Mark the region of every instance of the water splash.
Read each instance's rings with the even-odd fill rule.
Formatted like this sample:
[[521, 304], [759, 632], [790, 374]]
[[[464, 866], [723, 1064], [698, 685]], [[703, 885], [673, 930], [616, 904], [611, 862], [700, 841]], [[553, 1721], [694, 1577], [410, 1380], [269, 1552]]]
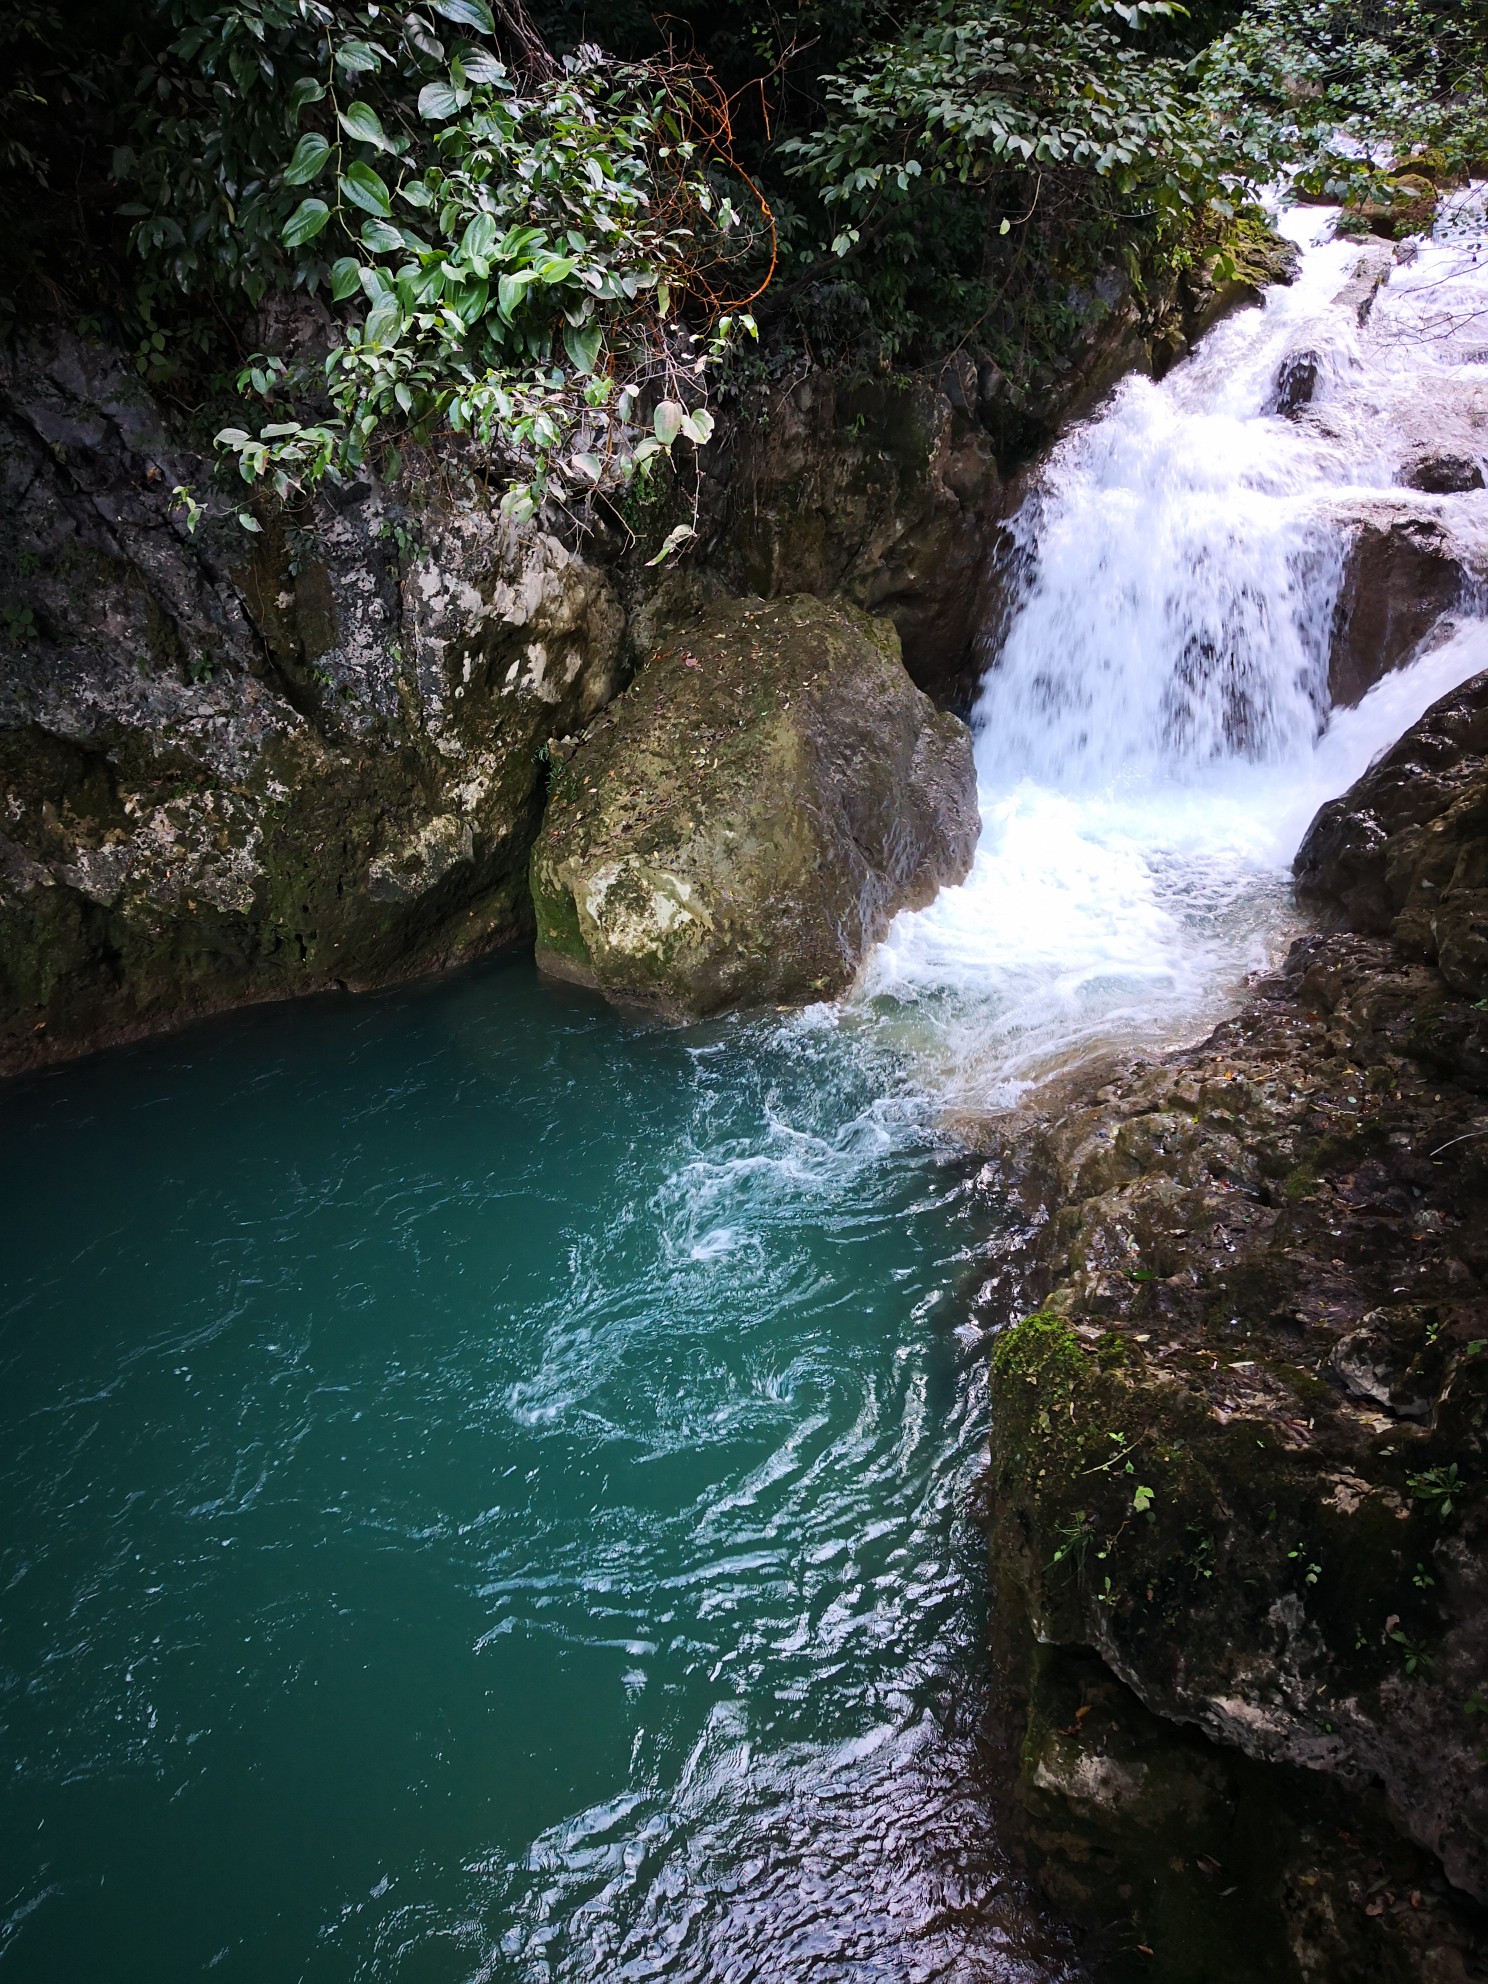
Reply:
[[[1331, 240], [1333, 214], [1311, 209], [1286, 222], [1305, 250], [1298, 282], [1222, 326], [1166, 380], [1128, 379], [1103, 413], [1064, 438], [1013, 526], [1015, 597], [973, 716], [984, 832], [971, 876], [924, 911], [900, 917], [864, 973], [859, 1002], [920, 1060], [925, 1086], [956, 1110], [1005, 1106], [1040, 1076], [1116, 1044], [1156, 1043], [1200, 1031], [1228, 1007], [1245, 975], [1271, 962], [1292, 931], [1288, 865], [1317, 806], [1345, 786], [1439, 695], [1488, 664], [1488, 636], [1474, 621], [1346, 712], [1330, 713], [1327, 664], [1351, 504], [1398, 490], [1400, 440], [1444, 373], [1483, 369], [1469, 329], [1488, 302], [1480, 220], [1455, 215], [1446, 239], [1393, 270], [1365, 323], [1359, 313], [1360, 244]], [[1301, 421], [1277, 412], [1277, 377], [1299, 350], [1316, 369], [1314, 403]], [[1375, 243], [1367, 258], [1378, 273], [1389, 252]]]

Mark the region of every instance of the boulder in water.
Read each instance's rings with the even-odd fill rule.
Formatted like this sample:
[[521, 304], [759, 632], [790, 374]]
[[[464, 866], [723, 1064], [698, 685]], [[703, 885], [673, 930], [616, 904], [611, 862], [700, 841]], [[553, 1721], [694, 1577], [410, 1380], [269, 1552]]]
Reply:
[[1330, 697], [1334, 706], [1353, 707], [1381, 678], [1415, 659], [1440, 622], [1458, 606], [1485, 561], [1486, 548], [1478, 544], [1465, 517], [1421, 513], [1426, 507], [1387, 501], [1374, 503], [1345, 519], [1353, 530], [1336, 612], [1329, 670]]
[[1321, 362], [1319, 354], [1314, 350], [1299, 350], [1288, 355], [1279, 367], [1272, 405], [1275, 411], [1289, 418], [1312, 403], [1318, 384]]
[[1427, 453], [1408, 464], [1404, 479], [1408, 486], [1424, 493], [1439, 494], [1467, 493], [1484, 488], [1485, 480], [1480, 460], [1470, 455], [1451, 453]]
[[1393, 938], [1408, 953], [1435, 963], [1451, 989], [1476, 999], [1488, 992], [1488, 679], [1485, 672], [1443, 697], [1343, 795], [1322, 807], [1303, 841], [1295, 866], [1299, 894], [1334, 928]]
[[662, 642], [652, 661], [567, 758], [556, 756], [549, 806], [531, 863], [540, 965], [623, 1002], [649, 1003], [676, 1014], [703, 1015], [723, 1008], [827, 997], [842, 991], [896, 910], [923, 905], [969, 870], [979, 830], [970, 735], [958, 718], [937, 711], [904, 671], [893, 625], [843, 605], [797, 597], [717, 600]]

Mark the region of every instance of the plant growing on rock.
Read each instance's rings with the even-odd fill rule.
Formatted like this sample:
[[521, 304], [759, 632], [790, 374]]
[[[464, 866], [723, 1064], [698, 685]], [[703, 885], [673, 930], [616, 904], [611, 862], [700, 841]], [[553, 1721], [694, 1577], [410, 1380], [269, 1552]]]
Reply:
[[1355, 204], [1405, 197], [1390, 175], [1414, 161], [1436, 179], [1460, 179], [1488, 149], [1488, 9], [1483, 0], [1255, 0], [1234, 28], [1211, 46], [1202, 60], [1202, 98], [1238, 173], [1263, 178], [1290, 171], [1301, 192]]
[[319, 307], [321, 364], [269, 354], [243, 368], [239, 388], [273, 416], [256, 430], [229, 426], [218, 437], [248, 483], [266, 480], [280, 495], [357, 471], [373, 450], [450, 431], [470, 437], [511, 481], [504, 506], [520, 520], [549, 496], [564, 501], [623, 485], [682, 440], [704, 445], [713, 425], [704, 403], [708, 369], [753, 321], [724, 300], [734, 270], [770, 219], [730, 156], [728, 107], [703, 69], [612, 60], [590, 47], [559, 63], [513, 0], [431, 0], [427, 8], [306, 0], [170, 0], [174, 36], [146, 73], [134, 144], [119, 148], [114, 170], [131, 188], [132, 241], [154, 270], [184, 290], [260, 304], [274, 292], [301, 291]]
[[[992, 293], [1043, 292], [1056, 265], [1067, 290], [1072, 277], [1092, 277], [1114, 257], [1138, 281], [1144, 259], [1175, 255], [1193, 234], [1232, 218], [1236, 204], [1208, 123], [1196, 116], [1190, 67], [1180, 55], [1155, 52], [1137, 31], [1185, 13], [1168, 0], [939, 0], [824, 82], [824, 114], [817, 128], [782, 145], [791, 172], [812, 190], [833, 222], [832, 249], [891, 315], [906, 316], [925, 240], [942, 250], [952, 239], [964, 272], [962, 305], [984, 319], [994, 307]], [[1040, 307], [1058, 316], [1058, 300], [1048, 295]]]

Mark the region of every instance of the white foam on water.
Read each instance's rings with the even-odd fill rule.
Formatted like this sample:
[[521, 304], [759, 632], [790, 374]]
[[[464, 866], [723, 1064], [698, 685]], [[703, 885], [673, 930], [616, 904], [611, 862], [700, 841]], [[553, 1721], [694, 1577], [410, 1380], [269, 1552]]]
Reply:
[[[1345, 289], [1365, 261], [1377, 267], [1389, 250], [1331, 239], [1333, 213], [1300, 209], [1282, 223], [1304, 249], [1299, 280], [1221, 326], [1162, 383], [1135, 377], [1059, 445], [1012, 527], [1017, 597], [973, 715], [983, 833], [971, 876], [923, 911], [900, 916], [866, 967], [857, 999], [917, 1060], [925, 1086], [953, 1108], [1002, 1106], [1040, 1075], [1110, 1045], [1150, 1044], [1200, 1030], [1230, 1006], [1245, 975], [1273, 960], [1292, 928], [1289, 865], [1317, 807], [1348, 784], [1439, 696], [1488, 664], [1485, 625], [1472, 619], [1349, 711], [1329, 712], [1328, 657], [1352, 505], [1396, 495], [1403, 418], [1446, 370], [1488, 377], [1488, 264], [1480, 208], [1467, 204], [1411, 262], [1394, 265], [1365, 325]], [[1305, 418], [1274, 412], [1278, 373], [1290, 353], [1315, 355], [1318, 387]], [[1419, 505], [1484, 500], [1411, 497]]]

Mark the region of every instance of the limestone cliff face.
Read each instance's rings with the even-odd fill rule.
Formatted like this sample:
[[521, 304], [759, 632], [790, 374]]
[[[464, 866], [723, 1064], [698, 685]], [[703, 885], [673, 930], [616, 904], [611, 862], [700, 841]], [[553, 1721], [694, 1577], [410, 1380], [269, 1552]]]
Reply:
[[782, 600], [724, 599], [675, 624], [634, 682], [559, 766], [531, 868], [540, 964], [624, 1000], [644, 1001], [681, 1014], [831, 996], [843, 990], [896, 911], [927, 904], [939, 887], [965, 879], [980, 830], [970, 735], [956, 716], [938, 712], [905, 674], [893, 625], [841, 605], [799, 595]]
[[[512, 527], [455, 458], [385, 488], [372, 479], [284, 513], [262, 505], [254, 534], [236, 520], [247, 493], [213, 483], [211, 462], [166, 419], [119, 354], [74, 336], [11, 347], [0, 374], [0, 1074], [239, 1003], [438, 970], [531, 930], [528, 860], [546, 799], [545, 742], [578, 738], [651, 646], [660, 576], [623, 532], [580, 539]], [[1029, 399], [963, 352], [927, 376], [854, 379], [814, 367], [720, 429], [693, 561], [699, 593], [824, 594], [893, 620], [911, 676], [943, 707], [966, 706], [980, 665], [976, 634], [996, 622], [1003, 569], [986, 555], [1020, 486], [1004, 478], [995, 449], [1028, 450], [1132, 365], [1160, 371], [1207, 323], [1288, 271], [1264, 253], [1229, 283], [1198, 270], [1174, 298], [1141, 307], [1122, 277], [1071, 303], [1082, 328], [1062, 368]], [[294, 305], [270, 339], [313, 347], [317, 327]], [[179, 486], [205, 506], [194, 531]]]
[[1075, 1912], [1104, 1917], [1141, 1963], [1114, 1952], [1112, 1972], [1167, 1979], [1460, 1978], [1475, 1975], [1488, 1923], [1488, 1817], [1479, 1729], [1488, 1652], [1488, 1156], [1481, 1099], [1488, 1090], [1487, 955], [1476, 939], [1478, 869], [1488, 844], [1488, 783], [1481, 754], [1488, 676], [1438, 704], [1313, 830], [1300, 862], [1309, 893], [1342, 929], [1299, 942], [1285, 968], [1204, 1045], [1161, 1062], [1126, 1064], [1009, 1136], [991, 1161], [989, 1184], [1016, 1187], [1029, 1211], [1023, 1316], [1007, 1312], [993, 1349], [992, 1540], [1023, 1802], [1047, 1887]]
[[542, 741], [588, 721], [619, 687], [623, 615], [610, 578], [545, 534], [516, 535], [478, 495], [447, 483], [388, 494], [365, 484], [248, 533], [218, 498], [193, 533], [172, 490], [209, 479], [117, 361], [72, 339], [13, 356], [1, 380], [0, 478], [6, 515], [0, 554], [8, 646], [0, 679], [0, 1069], [12, 1069], [222, 1006], [336, 985], [361, 986], [468, 957], [531, 926], [524, 874], [543, 799]]

